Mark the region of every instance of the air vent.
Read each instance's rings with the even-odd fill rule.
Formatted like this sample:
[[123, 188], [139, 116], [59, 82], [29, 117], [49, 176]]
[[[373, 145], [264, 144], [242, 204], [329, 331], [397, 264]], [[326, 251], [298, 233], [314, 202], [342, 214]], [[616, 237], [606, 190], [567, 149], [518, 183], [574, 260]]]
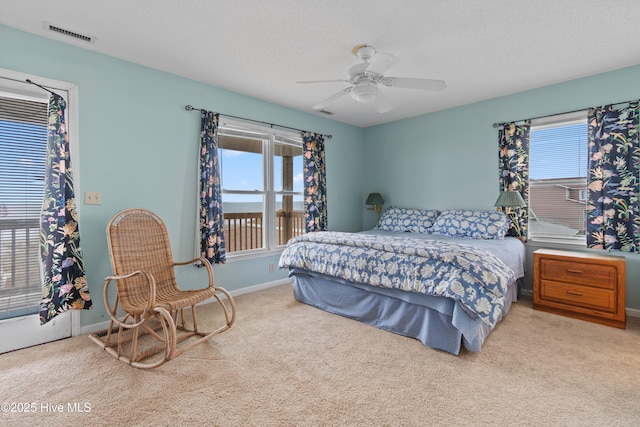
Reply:
[[318, 112], [328, 115], [333, 115], [333, 113], [329, 111], [322, 109], [321, 110], [317, 110]]
[[88, 35], [82, 34], [66, 29], [60, 27], [47, 22], [45, 22], [44, 25], [47, 30], [54, 32], [67, 37], [73, 38], [77, 40], [93, 44], [95, 41], [95, 37]]

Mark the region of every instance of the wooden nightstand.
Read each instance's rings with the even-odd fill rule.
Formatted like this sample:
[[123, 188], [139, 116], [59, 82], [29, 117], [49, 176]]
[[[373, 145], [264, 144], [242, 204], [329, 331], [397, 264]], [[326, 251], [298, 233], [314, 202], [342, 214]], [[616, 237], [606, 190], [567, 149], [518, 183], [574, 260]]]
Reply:
[[534, 252], [533, 288], [533, 308], [616, 327], [624, 329], [626, 324], [625, 301], [626, 261], [624, 257], [601, 255], [546, 249], [539, 249]]

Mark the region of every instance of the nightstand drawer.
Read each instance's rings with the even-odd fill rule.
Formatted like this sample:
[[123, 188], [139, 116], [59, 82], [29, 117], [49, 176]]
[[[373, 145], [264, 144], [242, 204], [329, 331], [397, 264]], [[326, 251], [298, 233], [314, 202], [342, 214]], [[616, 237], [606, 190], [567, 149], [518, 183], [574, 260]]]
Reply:
[[612, 313], [616, 312], [616, 296], [614, 291], [586, 286], [574, 285], [546, 280], [541, 280], [540, 296], [542, 300], [550, 301], [607, 312]]
[[617, 269], [612, 266], [599, 264], [599, 265], [580, 262], [567, 261], [554, 259], [543, 259], [540, 266], [541, 270], [541, 278], [551, 280], [568, 282], [576, 284], [587, 285], [611, 290], [615, 289]]

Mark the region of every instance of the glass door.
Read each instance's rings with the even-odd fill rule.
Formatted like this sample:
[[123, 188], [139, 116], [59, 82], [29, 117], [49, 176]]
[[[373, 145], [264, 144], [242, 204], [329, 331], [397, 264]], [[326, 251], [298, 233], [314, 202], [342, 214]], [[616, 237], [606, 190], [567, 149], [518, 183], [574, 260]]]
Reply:
[[[48, 93], [43, 90], [25, 82], [26, 78], [17, 79], [0, 77], [0, 353], [71, 336], [71, 315], [63, 315], [45, 325], [40, 325], [38, 313], [42, 292], [39, 249], [40, 243], [40, 217], [43, 195], [47, 141], [48, 109]], [[4, 76], [7, 72], [0, 69], [0, 76]], [[66, 96], [66, 91], [58, 90], [61, 95]], [[43, 81], [37, 77], [30, 77], [37, 81]]]

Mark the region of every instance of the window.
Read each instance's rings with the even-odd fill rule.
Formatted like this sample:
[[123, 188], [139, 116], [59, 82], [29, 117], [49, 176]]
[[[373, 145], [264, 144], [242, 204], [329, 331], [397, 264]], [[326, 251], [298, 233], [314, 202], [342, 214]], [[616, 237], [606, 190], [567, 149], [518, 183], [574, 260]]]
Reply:
[[218, 133], [218, 155], [220, 160], [222, 196], [226, 250], [229, 255], [269, 250], [285, 245], [290, 238], [304, 233], [302, 138], [298, 133], [282, 131], [221, 117]]
[[42, 293], [39, 264], [39, 235], [40, 213], [42, 205], [47, 138], [48, 104], [47, 99], [40, 100], [0, 90], [0, 319], [22, 315], [37, 313]]
[[559, 239], [565, 242], [586, 244], [586, 195], [588, 160], [586, 111], [582, 111], [533, 121], [530, 134], [529, 219], [529, 239]]
[[75, 84], [0, 68], [0, 180], [0, 282], [0, 336], [5, 338], [0, 343], [0, 353], [65, 338], [75, 334], [74, 325], [79, 325], [79, 311], [74, 311], [67, 316], [61, 316], [44, 325], [40, 325], [38, 312], [42, 293], [40, 262], [40, 213], [43, 197], [47, 141], [48, 105], [50, 94], [38, 87], [24, 82], [29, 79], [54, 91], [65, 98], [67, 105], [66, 115], [71, 161], [73, 167], [75, 188], [79, 189], [79, 146], [78, 141], [77, 88]]

